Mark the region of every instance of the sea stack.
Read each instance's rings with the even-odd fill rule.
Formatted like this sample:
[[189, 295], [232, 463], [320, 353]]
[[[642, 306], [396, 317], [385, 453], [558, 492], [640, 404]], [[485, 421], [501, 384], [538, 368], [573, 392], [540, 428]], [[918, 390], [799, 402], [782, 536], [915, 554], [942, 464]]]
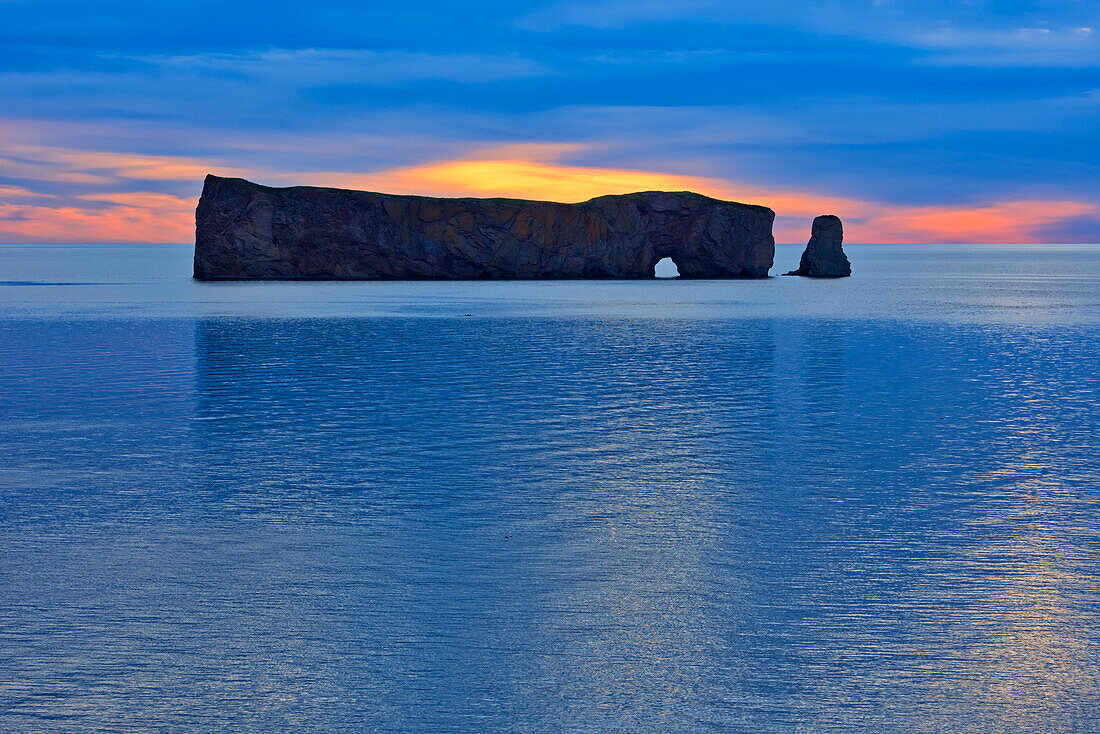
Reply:
[[666, 256], [675, 262], [681, 278], [766, 278], [774, 256], [773, 211], [766, 207], [719, 200], [688, 192], [650, 192], [605, 196], [575, 204], [502, 199], [436, 198], [310, 187], [270, 188], [240, 179], [207, 176], [197, 210], [194, 278], [206, 280], [237, 279], [513, 279], [654, 278], [654, 265]]
[[842, 223], [838, 216], [825, 215], [814, 218], [811, 236], [801, 257], [799, 269], [784, 274], [825, 278], [846, 277], [851, 275], [851, 264], [842, 250], [843, 234]]

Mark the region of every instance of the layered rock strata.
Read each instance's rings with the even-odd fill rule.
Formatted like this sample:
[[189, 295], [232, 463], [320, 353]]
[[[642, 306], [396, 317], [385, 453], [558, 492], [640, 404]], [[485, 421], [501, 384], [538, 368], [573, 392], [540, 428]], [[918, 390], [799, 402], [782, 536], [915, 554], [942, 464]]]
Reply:
[[723, 201], [688, 192], [648, 192], [600, 197], [576, 204], [501, 199], [435, 198], [309, 187], [271, 188], [239, 179], [208, 176], [196, 211], [195, 279], [480, 279], [653, 278], [655, 264], [665, 256], [674, 260], [681, 278], [766, 278], [774, 256], [773, 211], [765, 207]]

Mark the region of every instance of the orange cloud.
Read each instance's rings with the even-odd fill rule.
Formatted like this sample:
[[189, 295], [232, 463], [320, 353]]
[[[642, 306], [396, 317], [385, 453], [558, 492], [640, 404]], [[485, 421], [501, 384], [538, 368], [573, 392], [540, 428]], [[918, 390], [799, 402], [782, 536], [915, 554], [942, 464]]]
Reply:
[[0, 205], [0, 242], [40, 243], [143, 243], [190, 242], [194, 237], [194, 203], [193, 199], [146, 193], [143, 201], [140, 196], [137, 204], [116, 203], [101, 207], [68, 205], [52, 207], [39, 205]]
[[35, 199], [48, 198], [55, 198], [54, 195], [32, 191], [20, 186], [16, 186], [0, 185], [0, 200], [24, 199], [27, 198]]
[[[6, 151], [20, 159], [0, 158], [0, 174], [36, 180], [62, 180], [80, 183], [104, 183], [116, 179], [163, 181], [199, 181], [218, 164], [210, 160], [188, 157], [77, 150], [52, 146], [28, 145], [8, 145]], [[225, 175], [247, 176], [246, 170], [220, 167]]]
[[860, 241], [885, 242], [1016, 243], [1038, 241], [1041, 230], [1062, 221], [1085, 216], [1100, 217], [1100, 204], [1072, 201], [1047, 200], [1004, 202], [975, 207], [878, 207], [878, 212], [856, 228]]

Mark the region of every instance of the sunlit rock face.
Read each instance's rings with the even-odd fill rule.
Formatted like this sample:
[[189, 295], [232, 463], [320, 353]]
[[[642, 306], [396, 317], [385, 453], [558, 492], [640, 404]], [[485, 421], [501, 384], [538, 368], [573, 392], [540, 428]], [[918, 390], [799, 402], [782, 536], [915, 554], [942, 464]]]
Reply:
[[208, 176], [196, 213], [195, 279], [461, 279], [652, 278], [659, 259], [672, 258], [682, 278], [766, 278], [774, 257], [773, 211], [765, 207], [718, 200], [688, 192], [652, 192], [606, 196], [575, 204], [499, 199], [449, 199], [385, 194], [312, 187], [270, 188], [239, 179]]
[[842, 221], [835, 215], [823, 215], [815, 218], [812, 225], [811, 237], [801, 257], [799, 269], [783, 274], [813, 277], [844, 277], [852, 275], [850, 263], [842, 249], [843, 237]]

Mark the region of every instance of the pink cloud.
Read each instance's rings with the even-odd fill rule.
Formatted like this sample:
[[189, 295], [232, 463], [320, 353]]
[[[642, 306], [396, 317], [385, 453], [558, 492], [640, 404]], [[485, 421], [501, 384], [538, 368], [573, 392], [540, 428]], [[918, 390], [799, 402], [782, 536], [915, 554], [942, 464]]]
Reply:
[[882, 207], [869, 219], [855, 227], [853, 236], [861, 241], [888, 242], [1011, 243], [1041, 242], [1041, 231], [1060, 222], [1081, 217], [1100, 217], [1100, 204], [1080, 201], [1046, 200], [999, 201], [979, 206], [951, 207]]
[[0, 241], [16, 243], [143, 243], [188, 242], [194, 239], [194, 203], [192, 199], [151, 193], [136, 195], [136, 203], [110, 203], [105, 206], [54, 205], [0, 204]]

